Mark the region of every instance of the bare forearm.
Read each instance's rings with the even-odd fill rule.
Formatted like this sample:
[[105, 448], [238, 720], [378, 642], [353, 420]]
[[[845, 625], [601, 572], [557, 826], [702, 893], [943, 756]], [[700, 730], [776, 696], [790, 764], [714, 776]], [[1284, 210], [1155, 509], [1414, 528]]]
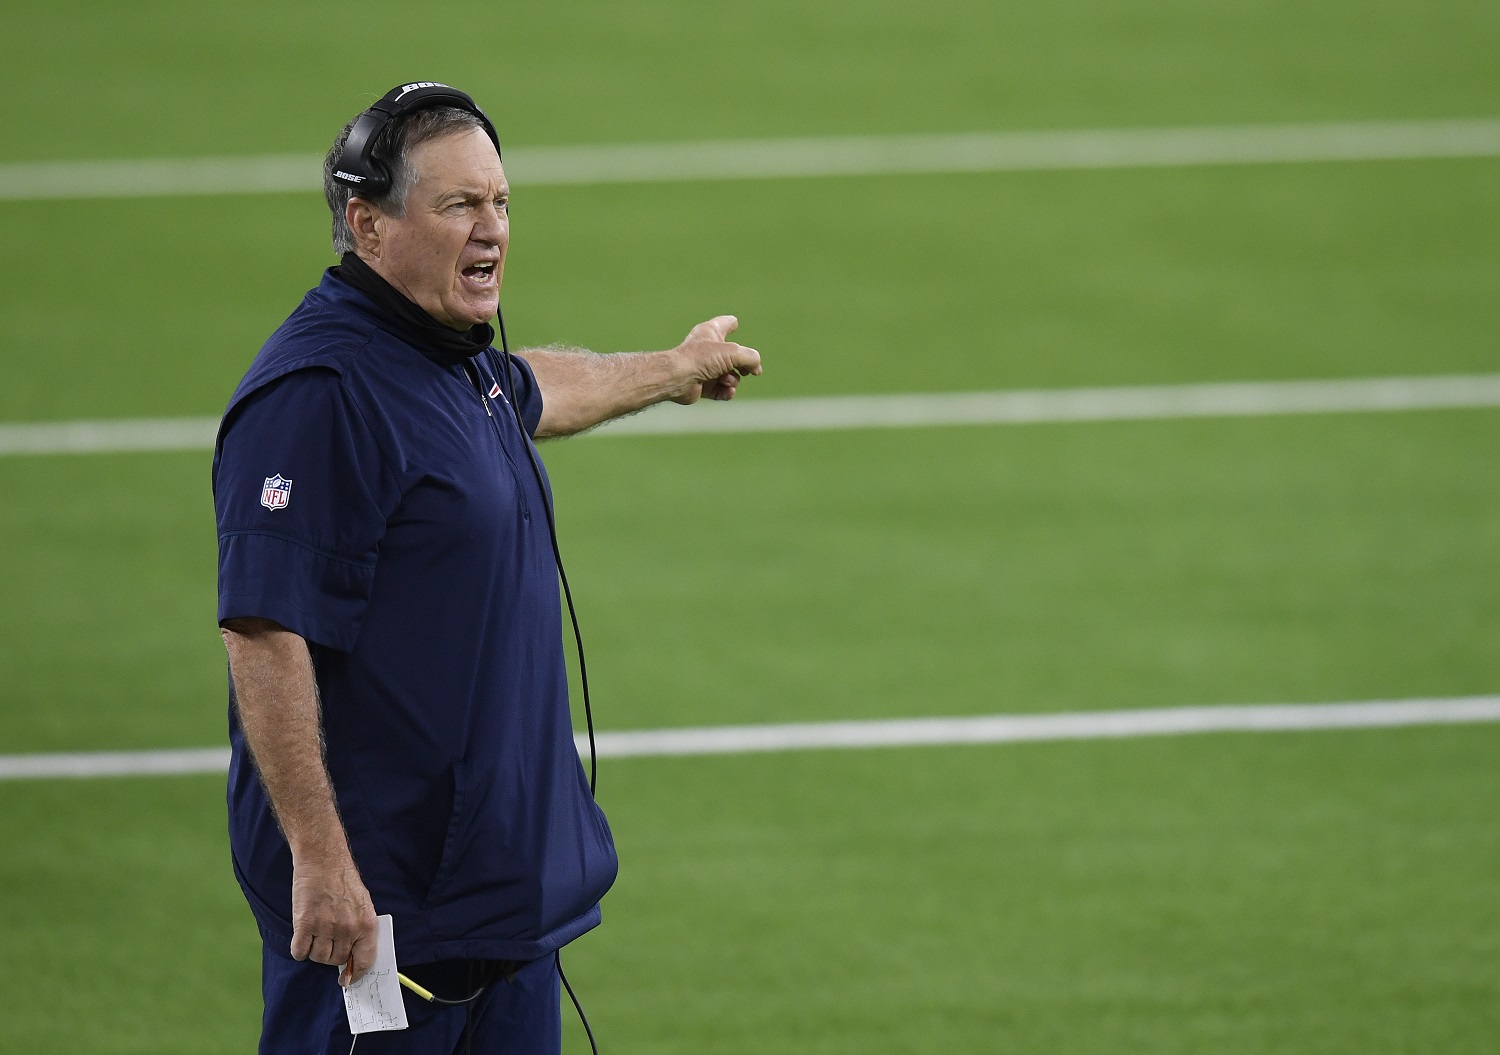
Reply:
[[681, 344], [668, 351], [601, 355], [560, 346], [523, 351], [541, 390], [543, 409], [536, 436], [542, 438], [570, 435], [668, 399], [688, 405], [702, 398], [725, 401], [734, 397], [739, 378], [761, 372], [759, 352], [727, 340], [739, 323], [733, 316], [720, 316], [695, 326]]
[[288, 950], [293, 958], [342, 967], [340, 983], [351, 984], [365, 975], [375, 958], [376, 917], [373, 904], [355, 863], [340, 819], [324, 760], [317, 689], [307, 645], [301, 637], [265, 619], [232, 620], [221, 629], [229, 655], [240, 724], [278, 820], [291, 848], [293, 863], [291, 902], [293, 932]]
[[598, 354], [577, 349], [556, 346], [519, 352], [531, 367], [543, 392], [543, 414], [536, 438], [572, 435], [617, 417], [630, 414], [674, 396], [687, 382], [687, 376], [672, 352]]
[[307, 645], [300, 636], [263, 621], [246, 620], [233, 623], [222, 631], [229, 654], [240, 723], [271, 802], [295, 857], [348, 858], [349, 850], [324, 762], [316, 686]]

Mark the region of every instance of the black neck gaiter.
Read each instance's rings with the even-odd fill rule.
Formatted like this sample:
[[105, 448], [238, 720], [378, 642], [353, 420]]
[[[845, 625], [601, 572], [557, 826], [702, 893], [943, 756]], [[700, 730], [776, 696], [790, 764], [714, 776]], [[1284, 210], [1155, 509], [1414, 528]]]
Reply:
[[480, 323], [465, 331], [458, 331], [441, 324], [418, 305], [403, 295], [352, 251], [342, 256], [340, 264], [331, 269], [333, 276], [368, 297], [375, 305], [385, 326], [398, 337], [419, 350], [430, 359], [443, 365], [456, 365], [474, 357], [489, 347], [494, 338], [494, 329], [487, 323]]

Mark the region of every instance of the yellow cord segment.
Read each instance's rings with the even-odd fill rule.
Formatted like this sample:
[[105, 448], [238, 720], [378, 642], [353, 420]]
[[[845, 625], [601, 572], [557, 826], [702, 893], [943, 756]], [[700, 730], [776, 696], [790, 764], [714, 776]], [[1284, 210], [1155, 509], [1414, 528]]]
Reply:
[[430, 1003], [434, 1000], [433, 994], [429, 991], [413, 981], [403, 974], [398, 972], [397, 976], [400, 984], [424, 1000]]

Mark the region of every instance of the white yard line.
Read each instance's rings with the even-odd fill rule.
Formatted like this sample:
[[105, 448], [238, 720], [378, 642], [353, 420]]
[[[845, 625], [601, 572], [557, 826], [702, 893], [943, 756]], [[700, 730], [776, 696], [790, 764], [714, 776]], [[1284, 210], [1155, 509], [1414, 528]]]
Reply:
[[[703, 141], [582, 146], [513, 148], [506, 151], [507, 171], [516, 187], [682, 181], [1264, 164], [1500, 156], [1500, 118], [1003, 132]], [[0, 200], [24, 200], [302, 192], [321, 188], [321, 155], [262, 155], [258, 156], [0, 163]]]
[[599, 428], [604, 435], [787, 431], [974, 425], [996, 425], [1391, 411], [1500, 406], [1500, 374], [1301, 381], [1281, 381], [985, 392], [813, 397], [735, 402], [720, 406], [684, 407], [668, 403]]
[[14, 780], [48, 778], [82, 778], [124, 776], [151, 776], [226, 772], [229, 760], [228, 747], [124, 752], [97, 752], [0, 756], [0, 780]]
[[16, 423], [0, 424], [0, 455], [40, 455], [209, 450], [213, 448], [219, 422], [218, 418], [172, 418], [168, 419], [129, 419], [94, 421], [72, 421], [26, 424]]
[[[600, 758], [691, 756], [825, 749], [845, 749], [1106, 739], [1227, 732], [1258, 732], [1380, 728], [1500, 722], [1500, 695], [1322, 704], [1229, 706], [951, 718], [880, 720], [674, 729], [600, 733], [596, 741]], [[168, 751], [116, 752], [0, 756], [0, 780], [219, 773], [227, 769], [229, 754], [225, 747]], [[579, 752], [587, 751], [586, 736], [576, 735]]]
[[[1084, 422], [1500, 407], [1500, 374], [1305, 381], [1281, 381], [1071, 389], [759, 399], [684, 407], [669, 403], [601, 427], [592, 436], [658, 435]], [[214, 417], [0, 424], [0, 456], [201, 450], [212, 449], [218, 422]]]
[[[1391, 727], [1500, 721], [1500, 696], [1320, 704], [1227, 706], [954, 718], [908, 719], [697, 728], [605, 733], [597, 737], [600, 758], [727, 754], [823, 749], [844, 749], [1128, 738], [1218, 732], [1262, 732]], [[586, 737], [579, 736], [579, 751], [587, 750]]]

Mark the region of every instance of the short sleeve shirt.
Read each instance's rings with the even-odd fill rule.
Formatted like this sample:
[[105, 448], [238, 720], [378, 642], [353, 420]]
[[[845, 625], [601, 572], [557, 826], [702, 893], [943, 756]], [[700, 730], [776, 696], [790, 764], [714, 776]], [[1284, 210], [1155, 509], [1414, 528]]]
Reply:
[[[373, 302], [329, 273], [264, 347], [231, 400], [220, 430], [213, 477], [219, 540], [219, 619], [269, 618], [307, 640], [319, 689], [329, 772], [354, 856], [379, 913], [394, 913], [399, 955], [408, 962], [460, 957], [526, 960], [546, 954], [598, 923], [598, 903], [618, 868], [608, 825], [590, 795], [572, 734], [554, 557], [546, 519], [550, 485], [530, 441], [541, 415], [541, 393], [526, 362], [487, 350], [465, 363], [443, 361], [399, 338]], [[231, 707], [230, 833], [235, 870], [267, 941], [289, 945], [291, 860]]]

